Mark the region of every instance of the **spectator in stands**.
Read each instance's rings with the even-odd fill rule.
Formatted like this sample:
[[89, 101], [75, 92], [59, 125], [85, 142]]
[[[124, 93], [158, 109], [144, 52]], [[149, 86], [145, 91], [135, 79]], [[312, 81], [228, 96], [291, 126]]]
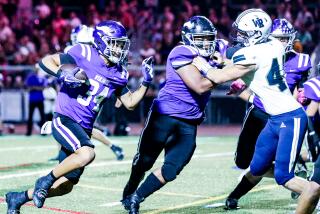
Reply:
[[29, 136], [32, 134], [33, 120], [33, 114], [35, 109], [38, 108], [38, 109], [40, 113], [41, 120], [40, 121], [40, 127], [42, 126], [45, 121], [44, 106], [44, 100], [43, 91], [47, 84], [47, 81], [43, 74], [41, 73], [40, 72], [38, 64], [36, 64], [35, 68], [35, 72], [30, 73], [30, 74], [27, 78], [25, 84], [26, 85], [28, 90], [29, 90], [29, 109], [27, 126], [27, 130], [26, 135]]
[[3, 76], [1, 72], [0, 74], [0, 137], [3, 133], [3, 126], [2, 119], [2, 115], [1, 111], [2, 113], [1, 105], [3, 105], [1, 94], [1, 91], [4, 85], [3, 84]]
[[55, 108], [55, 101], [57, 97], [57, 92], [55, 88], [55, 79], [54, 79], [50, 77], [48, 79], [48, 83], [43, 91], [44, 101], [44, 105], [45, 121], [51, 121], [53, 117], [53, 115]]
[[142, 58], [142, 59], [147, 58], [151, 56], [154, 56], [156, 54], [155, 49], [154, 49], [149, 41], [150, 40], [146, 40], [142, 43], [144, 43], [143, 49], [142, 47], [139, 51], [140, 55]]

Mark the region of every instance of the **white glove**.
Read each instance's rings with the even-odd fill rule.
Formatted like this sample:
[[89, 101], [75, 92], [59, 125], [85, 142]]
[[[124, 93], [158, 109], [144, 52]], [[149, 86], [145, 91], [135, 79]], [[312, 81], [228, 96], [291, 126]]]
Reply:
[[52, 134], [52, 121], [48, 121], [46, 122], [42, 125], [40, 133], [44, 135], [47, 135]]

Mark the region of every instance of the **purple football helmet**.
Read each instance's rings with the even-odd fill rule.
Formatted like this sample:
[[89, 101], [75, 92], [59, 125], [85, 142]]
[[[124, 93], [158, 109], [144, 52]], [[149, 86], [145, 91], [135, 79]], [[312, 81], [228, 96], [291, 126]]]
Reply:
[[210, 20], [203, 16], [193, 16], [185, 23], [184, 24], [182, 28], [182, 40], [185, 45], [189, 45], [194, 47], [198, 50], [200, 55], [206, 57], [207, 57], [213, 54], [215, 50], [216, 41], [216, 37], [217, 31]]
[[123, 61], [126, 57], [128, 53], [130, 45], [130, 41], [128, 38], [126, 30], [120, 22], [112, 21], [103, 21], [95, 26], [93, 33], [93, 41], [94, 45], [99, 52], [101, 54], [113, 63], [118, 63]]
[[281, 19], [275, 19], [273, 22], [271, 33], [272, 36], [278, 39], [282, 42], [286, 42], [287, 43], [285, 47], [286, 52], [290, 51], [291, 50], [293, 45], [293, 41], [295, 38], [296, 31], [290, 22], [283, 18]]

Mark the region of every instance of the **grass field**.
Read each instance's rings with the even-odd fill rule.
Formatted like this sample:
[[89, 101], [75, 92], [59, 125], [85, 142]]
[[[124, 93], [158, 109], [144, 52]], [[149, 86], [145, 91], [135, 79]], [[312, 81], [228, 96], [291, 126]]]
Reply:
[[[196, 151], [192, 160], [175, 181], [170, 183], [155, 194], [146, 199], [141, 205], [141, 213], [145, 214], [168, 213], [172, 214], [191, 213], [198, 214], [207, 213], [266, 214], [264, 213], [274, 214], [291, 213], [294, 209], [296, 202], [290, 198], [290, 192], [279, 186], [271, 179], [266, 179], [245, 197], [240, 200], [241, 209], [236, 211], [225, 211], [223, 207], [211, 208], [205, 208], [205, 204], [224, 203], [224, 199], [236, 184], [238, 176], [243, 172], [234, 167], [233, 154], [235, 147], [236, 137], [199, 137]], [[113, 142], [122, 146], [125, 150], [126, 158], [122, 161], [116, 161], [112, 152], [102, 144], [96, 142], [96, 150], [97, 156], [94, 162], [88, 167], [82, 176], [79, 184], [74, 188], [73, 192], [65, 196], [48, 199], [45, 204], [45, 208], [40, 209], [36, 208], [30, 203], [23, 207], [21, 211], [25, 214], [52, 213], [90, 214], [117, 214], [126, 213], [119, 202], [121, 198], [123, 188], [129, 176], [132, 157], [136, 150], [137, 137], [112, 137]], [[46, 161], [57, 154], [57, 147], [52, 137], [45, 137], [37, 136], [31, 137], [15, 136], [0, 137], [0, 213], [6, 213], [6, 206], [3, 195], [9, 191], [20, 191], [32, 187], [37, 177], [49, 171], [57, 163]], [[160, 166], [162, 159], [156, 163], [154, 167]]]

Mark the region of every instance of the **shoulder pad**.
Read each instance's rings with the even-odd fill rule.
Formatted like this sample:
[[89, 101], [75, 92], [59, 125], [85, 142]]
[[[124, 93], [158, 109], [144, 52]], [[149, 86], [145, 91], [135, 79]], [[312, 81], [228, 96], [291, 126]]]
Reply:
[[173, 68], [175, 69], [179, 69], [179, 68], [192, 63], [193, 59], [197, 56], [199, 55], [197, 49], [193, 48], [192, 46], [184, 45], [178, 45], [180, 46], [176, 46], [170, 53], [168, 57], [168, 58], [171, 63]]
[[320, 100], [320, 77], [315, 77], [311, 79], [304, 83], [304, 93], [306, 97], [312, 100], [319, 102]]
[[245, 65], [252, 64], [256, 64], [255, 56], [254, 55], [254, 51], [249, 47], [245, 47], [241, 48], [234, 53], [232, 57], [233, 64]]

